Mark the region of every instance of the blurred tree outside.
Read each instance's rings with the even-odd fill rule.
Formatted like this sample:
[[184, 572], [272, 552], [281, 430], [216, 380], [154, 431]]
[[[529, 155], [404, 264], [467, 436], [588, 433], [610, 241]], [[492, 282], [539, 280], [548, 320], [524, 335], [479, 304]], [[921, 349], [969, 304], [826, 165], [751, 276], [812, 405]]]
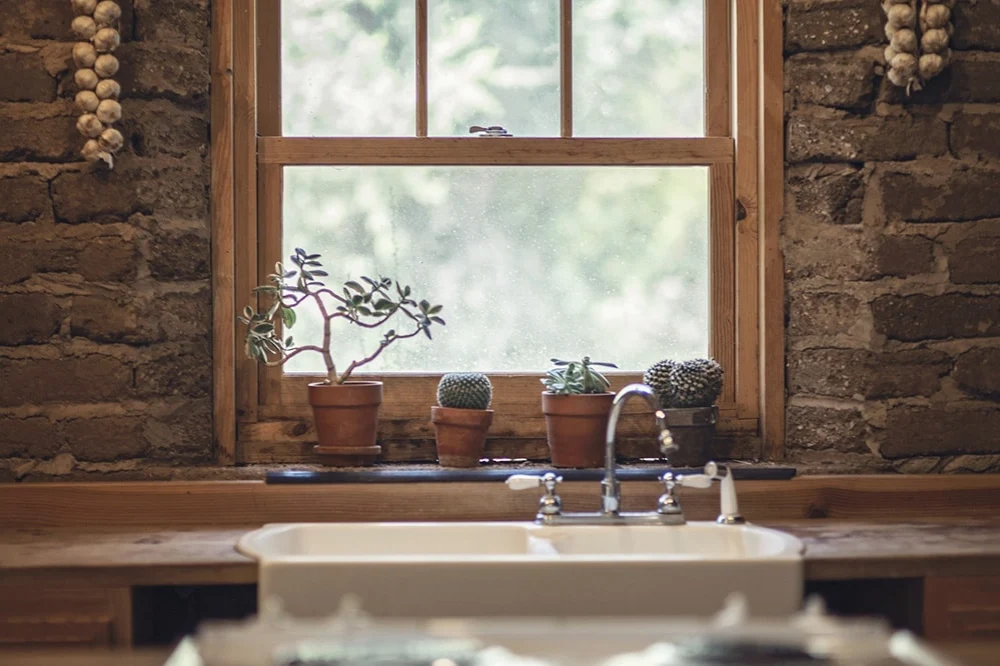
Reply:
[[[435, 341], [415, 340], [391, 348], [368, 371], [543, 371], [550, 357], [591, 357], [618, 363], [623, 369], [640, 370], [661, 358], [706, 355], [708, 348], [708, 170], [700, 167], [286, 167], [283, 219], [285, 255], [300, 247], [322, 254], [332, 283], [364, 275], [389, 275], [413, 286], [415, 294], [445, 305], [446, 328], [434, 329]], [[414, 136], [415, 0], [282, 0], [282, 117], [286, 136]], [[577, 136], [703, 136], [703, 0], [577, 0], [574, 6], [574, 123]], [[502, 125], [516, 136], [559, 136], [558, 0], [429, 0], [429, 129], [434, 136], [468, 136], [469, 125]], [[335, 330], [340, 364], [375, 348], [380, 336], [344, 326]], [[319, 335], [320, 319], [304, 310], [292, 333], [301, 344]], [[285, 366], [289, 372], [321, 371], [321, 360], [304, 353]]]

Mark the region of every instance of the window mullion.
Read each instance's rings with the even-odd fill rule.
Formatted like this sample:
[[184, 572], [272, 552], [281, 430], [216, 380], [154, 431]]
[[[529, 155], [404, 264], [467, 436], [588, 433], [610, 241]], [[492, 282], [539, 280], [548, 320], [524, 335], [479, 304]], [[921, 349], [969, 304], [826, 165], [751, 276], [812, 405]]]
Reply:
[[428, 137], [428, 0], [415, 0], [416, 4], [416, 132], [417, 137]]
[[561, 136], [565, 138], [573, 137], [573, 44], [572, 11], [573, 0], [560, 0], [560, 102]]

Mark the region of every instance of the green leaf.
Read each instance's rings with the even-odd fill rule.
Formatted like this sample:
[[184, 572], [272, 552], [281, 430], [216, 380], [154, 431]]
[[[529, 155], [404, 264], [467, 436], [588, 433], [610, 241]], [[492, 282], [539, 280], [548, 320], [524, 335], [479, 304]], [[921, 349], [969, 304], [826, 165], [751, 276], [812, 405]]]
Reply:
[[385, 310], [393, 307], [393, 302], [387, 299], [378, 299], [374, 304], [375, 310]]
[[278, 290], [276, 287], [268, 285], [264, 285], [253, 288], [253, 293], [264, 294], [277, 294]]
[[289, 329], [293, 327], [297, 320], [297, 316], [295, 311], [293, 309], [285, 307], [286, 308], [282, 308], [281, 315], [282, 320], [285, 327]]
[[358, 306], [357, 311], [361, 314], [369, 317], [373, 315], [372, 311], [368, 308], [364, 306]]
[[317, 259], [321, 257], [321, 254], [317, 253], [315, 254], [310, 254], [305, 256], [305, 259], [309, 260], [313, 260]]
[[429, 328], [425, 326], [422, 330], [426, 336], [429, 340], [432, 340], [432, 336]]
[[443, 307], [442, 305], [436, 305], [428, 309], [428, 314], [436, 314], [442, 311]]
[[326, 277], [330, 275], [324, 270], [314, 270], [310, 272], [314, 276], [321, 276]]
[[410, 296], [411, 292], [411, 289], [408, 285], [403, 288], [403, 295], [406, 297]]
[[301, 248], [295, 248], [295, 252], [297, 256], [301, 257], [305, 257], [306, 256], [306, 252]]
[[283, 278], [288, 279], [296, 276], [297, 272], [298, 271], [292, 270], [288, 270], [290, 271], [287, 271], [282, 274]]
[[270, 323], [262, 323], [254, 326], [253, 331], [255, 334], [264, 335], [269, 334], [274, 332], [274, 325]]
[[354, 281], [349, 281], [345, 283], [345, 287], [353, 290], [359, 293], [364, 293], [364, 289], [358, 282]]
[[243, 316], [248, 319], [252, 318], [254, 314], [254, 312], [250, 305], [246, 305], [243, 311]]
[[283, 345], [287, 348], [291, 348], [293, 345], [293, 338], [292, 336], [288, 336], [285, 340]]
[[351, 301], [352, 305], [357, 306], [361, 305], [363, 302], [363, 298], [361, 295], [357, 294], [351, 297]]
[[437, 323], [441, 325], [445, 325], [447, 323], [440, 317], [436, 316], [432, 316], [431, 315], [430, 320]]
[[371, 278], [367, 276], [362, 276], [362, 280], [363, 280], [371, 286], [374, 287], [378, 286], [377, 282]]

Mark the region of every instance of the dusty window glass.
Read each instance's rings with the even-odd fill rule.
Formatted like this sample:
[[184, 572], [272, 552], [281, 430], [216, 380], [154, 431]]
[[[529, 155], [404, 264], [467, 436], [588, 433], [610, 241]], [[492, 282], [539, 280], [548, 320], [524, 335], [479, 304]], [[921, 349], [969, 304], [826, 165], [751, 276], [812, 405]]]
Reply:
[[671, 137], [704, 136], [704, 0], [575, 0], [573, 12], [573, 75], [574, 134], [580, 136], [600, 136], [621, 137], [636, 136]]
[[412, 136], [415, 132], [415, 0], [281, 0], [282, 72], [281, 98], [283, 134], [287, 136]]
[[[332, 284], [362, 275], [387, 275], [411, 284], [415, 293], [443, 306], [447, 327], [434, 330], [434, 342], [414, 338], [393, 346], [366, 371], [542, 371], [552, 356], [575, 357], [585, 355], [618, 363], [623, 369], [640, 370], [663, 357], [688, 357], [707, 354], [709, 325], [708, 169], [697, 167], [288, 167], [284, 169], [284, 254], [299, 246], [322, 254]], [[341, 364], [375, 349], [381, 332], [368, 333], [345, 324], [334, 327], [335, 356]], [[310, 308], [301, 308], [293, 334], [302, 343], [320, 336], [320, 320]], [[322, 360], [303, 353], [285, 366], [287, 372], [322, 371]]]
[[557, 136], [559, 132], [559, 0], [518, 0], [514, 2], [475, 0], [429, 0], [428, 25], [428, 105], [429, 133], [433, 135], [464, 135], [472, 125], [501, 125], [517, 136]]

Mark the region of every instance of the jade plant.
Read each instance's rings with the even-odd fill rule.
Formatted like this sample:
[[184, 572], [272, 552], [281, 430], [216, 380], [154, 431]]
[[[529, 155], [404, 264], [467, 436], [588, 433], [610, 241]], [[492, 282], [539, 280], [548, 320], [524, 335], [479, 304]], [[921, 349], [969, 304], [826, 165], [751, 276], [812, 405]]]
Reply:
[[550, 359], [554, 366], [541, 381], [549, 392], [558, 395], [597, 394], [607, 392], [611, 383], [595, 366], [617, 368], [616, 364], [603, 362], [592, 362], [588, 356], [584, 356], [581, 361], [565, 361], [557, 359]]
[[[295, 269], [287, 269], [281, 262], [275, 263], [275, 272], [268, 276], [268, 284], [255, 287], [254, 292], [263, 296], [264, 305], [258, 310], [248, 304], [237, 319], [246, 326], [245, 351], [249, 358], [269, 366], [279, 366], [301, 353], [314, 351], [322, 356], [327, 373], [326, 384], [344, 384], [356, 369], [375, 360], [385, 349], [396, 342], [423, 334], [430, 340], [432, 324], [446, 325], [439, 315], [443, 306], [413, 298], [411, 287], [388, 277], [362, 277], [361, 282], [350, 280], [343, 284], [339, 292], [325, 284], [320, 278], [328, 277], [318, 254], [311, 254], [297, 247], [290, 260]], [[385, 332], [374, 352], [365, 357], [351, 361], [342, 372], [338, 373], [332, 350], [331, 324], [338, 319], [343, 319], [361, 328], [374, 329], [386, 325], [393, 317], [405, 319], [406, 331], [391, 328]], [[323, 337], [320, 345], [296, 345], [292, 336], [282, 337], [278, 328], [291, 329], [297, 320], [296, 308], [310, 301], [320, 312], [323, 324]]]

